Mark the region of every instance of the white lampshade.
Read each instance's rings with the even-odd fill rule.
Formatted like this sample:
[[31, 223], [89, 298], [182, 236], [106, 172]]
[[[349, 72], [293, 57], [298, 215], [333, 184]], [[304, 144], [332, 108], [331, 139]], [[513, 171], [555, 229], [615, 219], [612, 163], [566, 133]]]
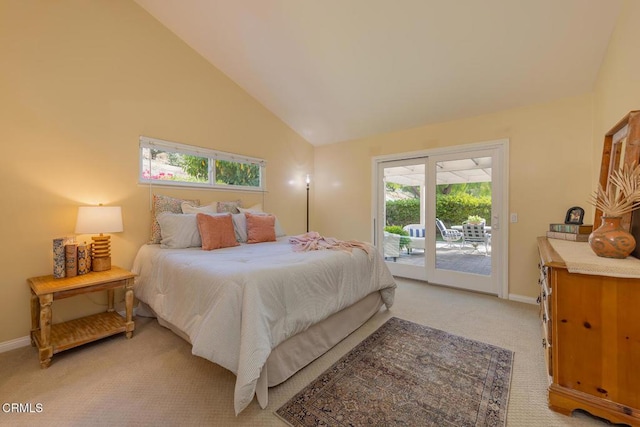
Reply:
[[77, 234], [110, 233], [123, 231], [122, 215], [120, 206], [111, 207], [103, 206], [84, 206], [78, 208], [78, 214], [75, 232]]

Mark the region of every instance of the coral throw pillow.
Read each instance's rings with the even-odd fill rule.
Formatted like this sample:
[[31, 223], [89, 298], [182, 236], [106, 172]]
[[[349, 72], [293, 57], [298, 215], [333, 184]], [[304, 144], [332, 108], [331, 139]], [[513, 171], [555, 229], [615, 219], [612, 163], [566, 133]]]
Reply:
[[276, 241], [275, 224], [275, 215], [255, 215], [248, 212], [245, 212], [247, 227], [247, 243], [254, 243]]
[[236, 240], [231, 214], [223, 215], [217, 215], [213, 216], [208, 214], [198, 213], [196, 217], [199, 232], [201, 237], [203, 250], [210, 250], [228, 247], [238, 246], [239, 244]]

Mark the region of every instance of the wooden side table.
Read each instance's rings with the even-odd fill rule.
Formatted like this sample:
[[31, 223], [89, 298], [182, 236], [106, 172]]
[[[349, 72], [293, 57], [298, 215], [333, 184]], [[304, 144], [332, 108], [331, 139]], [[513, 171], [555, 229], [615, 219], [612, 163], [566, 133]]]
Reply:
[[[110, 270], [99, 272], [91, 272], [87, 274], [68, 278], [55, 278], [51, 275], [29, 278], [28, 282], [31, 289], [31, 316], [32, 320], [31, 339], [31, 344], [39, 349], [41, 368], [46, 368], [50, 365], [53, 354], [84, 344], [119, 333], [125, 332], [127, 338], [131, 338], [135, 327], [132, 317], [133, 305], [133, 287], [135, 274], [121, 268], [113, 266]], [[96, 314], [57, 324], [52, 324], [52, 304], [54, 300], [107, 289], [108, 295], [108, 308], [106, 312]], [[124, 288], [125, 296], [126, 316], [124, 318], [114, 311], [114, 292], [115, 288]]]

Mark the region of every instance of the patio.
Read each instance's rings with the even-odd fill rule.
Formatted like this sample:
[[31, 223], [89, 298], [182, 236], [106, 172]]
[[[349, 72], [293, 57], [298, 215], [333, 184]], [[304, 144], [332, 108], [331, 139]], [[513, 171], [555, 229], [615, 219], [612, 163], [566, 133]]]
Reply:
[[[444, 242], [436, 242], [436, 268], [474, 274], [491, 275], [491, 256], [490, 251], [488, 256], [484, 255], [483, 250], [471, 252], [472, 248], [467, 246], [462, 249], [458, 246], [450, 247]], [[425, 265], [424, 251], [419, 249], [413, 249], [410, 254], [403, 250], [397, 259], [397, 263], [421, 266]]]

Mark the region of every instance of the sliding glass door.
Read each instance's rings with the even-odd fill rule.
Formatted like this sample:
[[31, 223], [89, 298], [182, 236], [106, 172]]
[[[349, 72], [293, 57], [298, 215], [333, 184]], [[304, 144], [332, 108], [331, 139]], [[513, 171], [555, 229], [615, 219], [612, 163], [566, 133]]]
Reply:
[[426, 262], [428, 280], [433, 283], [493, 294], [500, 294], [496, 262], [500, 259], [501, 248], [500, 243], [500, 183], [496, 183], [497, 174], [493, 164], [497, 161], [497, 153], [492, 149], [474, 151], [449, 153], [430, 156], [428, 162], [429, 178], [436, 182], [433, 195], [428, 200], [427, 210], [436, 221], [436, 229], [430, 234]]
[[478, 147], [474, 144], [471, 148], [459, 147], [449, 150], [441, 150], [418, 157], [376, 160], [376, 214], [375, 241], [382, 250], [391, 272], [396, 276], [428, 281], [433, 283], [504, 296], [506, 285], [505, 235], [501, 226], [505, 196], [503, 177], [504, 150], [500, 146]]
[[394, 275], [422, 280], [427, 280], [427, 274], [425, 266], [426, 231], [424, 226], [426, 197], [425, 190], [425, 175], [427, 158], [417, 158], [378, 163], [378, 214], [377, 241], [381, 242], [380, 247], [391, 271]]

